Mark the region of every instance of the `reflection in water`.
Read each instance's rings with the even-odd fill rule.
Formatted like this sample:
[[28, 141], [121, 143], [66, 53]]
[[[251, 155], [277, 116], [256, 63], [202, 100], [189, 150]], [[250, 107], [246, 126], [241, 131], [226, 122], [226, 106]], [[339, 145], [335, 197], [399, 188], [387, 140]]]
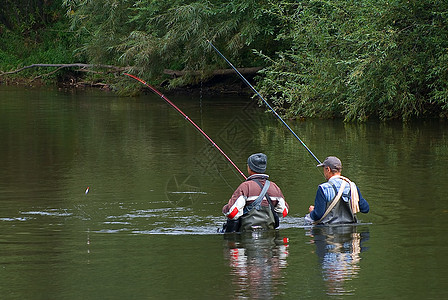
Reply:
[[317, 254], [322, 267], [322, 274], [327, 287], [327, 294], [332, 295], [349, 295], [354, 294], [356, 288], [345, 283], [358, 277], [360, 269], [359, 263], [361, 259], [360, 253], [368, 249], [362, 244], [369, 239], [369, 232], [367, 227], [363, 226], [345, 225], [341, 226], [317, 226], [310, 229], [308, 234], [314, 239], [310, 242], [315, 245]]
[[255, 231], [251, 233], [237, 234], [225, 234], [224, 236], [226, 243], [225, 252], [225, 256], [229, 261], [235, 289], [235, 298], [270, 299], [282, 292], [277, 290], [277, 285], [281, 284], [281, 270], [287, 266], [288, 248], [288, 239], [285, 237], [280, 237], [278, 231]]

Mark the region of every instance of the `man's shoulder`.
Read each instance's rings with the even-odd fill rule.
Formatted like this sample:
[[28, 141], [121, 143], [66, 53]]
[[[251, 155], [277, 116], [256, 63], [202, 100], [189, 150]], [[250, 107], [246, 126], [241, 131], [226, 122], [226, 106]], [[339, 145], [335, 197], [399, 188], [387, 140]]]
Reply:
[[332, 184], [328, 181], [326, 182], [325, 182], [319, 185], [319, 189], [320, 187], [323, 191], [324, 190], [332, 188]]
[[279, 190], [280, 188], [275, 182], [271, 181], [270, 181], [272, 183], [270, 184], [278, 188]]
[[238, 187], [239, 188], [241, 188], [251, 185], [251, 182], [249, 181], [245, 181], [241, 183], [240, 184]]

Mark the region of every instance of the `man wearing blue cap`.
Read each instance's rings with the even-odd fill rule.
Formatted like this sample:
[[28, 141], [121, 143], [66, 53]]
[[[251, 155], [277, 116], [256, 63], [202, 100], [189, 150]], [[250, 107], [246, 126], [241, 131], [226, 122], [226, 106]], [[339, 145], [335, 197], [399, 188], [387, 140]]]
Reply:
[[345, 177], [341, 176], [342, 164], [340, 160], [334, 156], [329, 156], [320, 164], [316, 167], [323, 167], [324, 175], [328, 182], [319, 185], [316, 195], [314, 204], [309, 207], [309, 214], [305, 215], [305, 220], [314, 224], [338, 224], [357, 223], [356, 212], [369, 213], [369, 204], [362, 196], [357, 185]]
[[267, 162], [267, 156], [262, 153], [257, 153], [249, 156], [247, 163], [249, 177], [237, 188], [228, 202], [222, 210], [228, 221], [225, 227], [225, 232], [243, 231], [250, 231], [256, 229], [275, 229], [278, 225], [278, 215], [285, 217], [288, 213], [289, 207], [285, 200], [281, 190], [274, 182], [268, 180], [269, 176], [265, 174]]

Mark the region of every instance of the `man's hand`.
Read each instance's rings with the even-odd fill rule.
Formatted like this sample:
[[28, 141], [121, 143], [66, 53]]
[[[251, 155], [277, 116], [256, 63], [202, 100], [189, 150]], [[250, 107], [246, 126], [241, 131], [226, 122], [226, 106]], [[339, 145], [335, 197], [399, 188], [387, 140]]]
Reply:
[[309, 208], [309, 212], [311, 213], [314, 209], [314, 205], [310, 205]]

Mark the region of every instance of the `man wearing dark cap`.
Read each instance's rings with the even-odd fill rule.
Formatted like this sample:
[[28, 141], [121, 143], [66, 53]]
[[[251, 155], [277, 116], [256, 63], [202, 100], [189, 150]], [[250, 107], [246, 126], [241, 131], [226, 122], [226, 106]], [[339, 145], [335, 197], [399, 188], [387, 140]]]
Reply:
[[226, 205], [223, 207], [222, 211], [228, 220], [225, 232], [242, 231], [250, 231], [256, 229], [275, 229], [278, 225], [278, 215], [285, 217], [288, 213], [289, 207], [285, 200], [281, 190], [274, 182], [268, 180], [269, 176], [265, 174], [267, 162], [267, 156], [262, 153], [257, 153], [249, 156], [247, 163], [249, 177], [237, 188]]
[[320, 164], [316, 167], [323, 167], [323, 173], [328, 182], [319, 185], [316, 195], [314, 204], [309, 207], [309, 214], [305, 215], [305, 220], [314, 224], [338, 224], [357, 223], [356, 212], [369, 213], [369, 204], [362, 196], [356, 184], [345, 177], [341, 176], [342, 164], [340, 160], [334, 156], [329, 156]]

